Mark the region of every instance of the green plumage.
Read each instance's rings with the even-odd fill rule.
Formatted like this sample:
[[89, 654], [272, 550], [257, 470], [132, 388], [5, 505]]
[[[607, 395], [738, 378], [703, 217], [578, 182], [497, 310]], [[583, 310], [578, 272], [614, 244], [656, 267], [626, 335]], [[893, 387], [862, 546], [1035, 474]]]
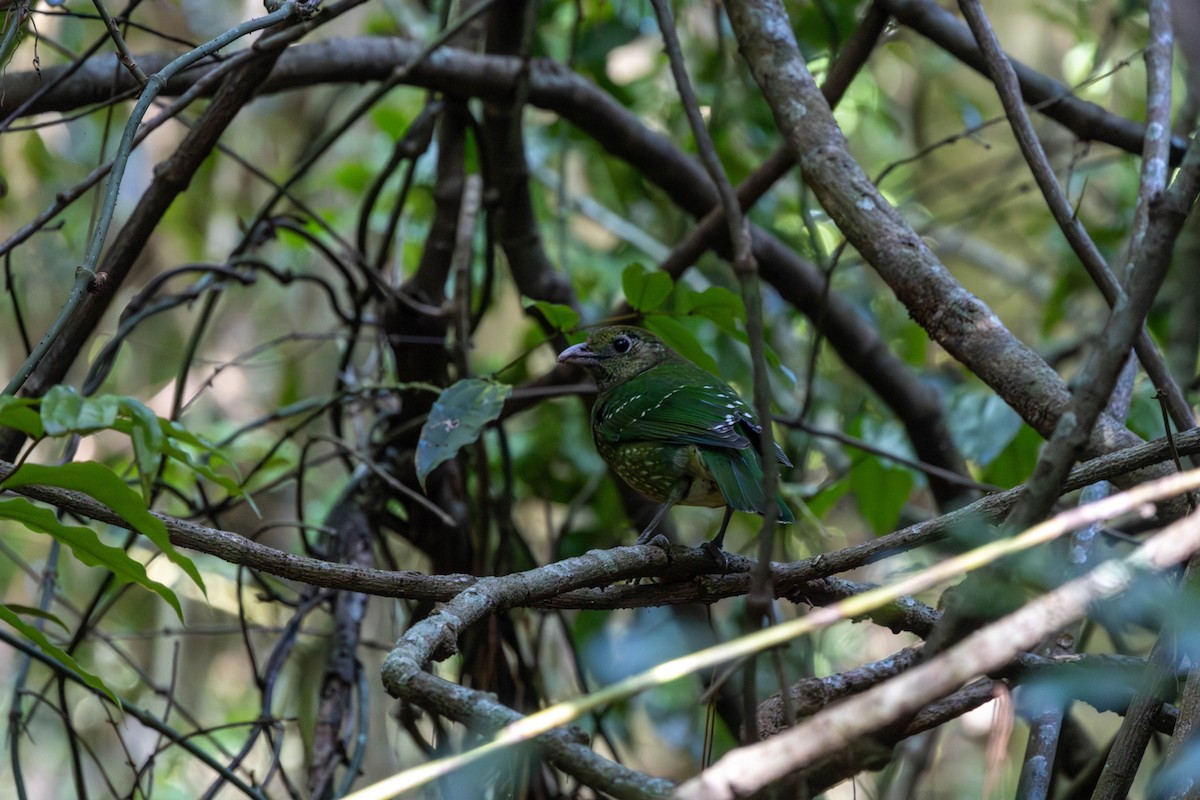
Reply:
[[[592, 414], [592, 431], [599, 453], [632, 488], [665, 505], [663, 511], [676, 504], [718, 507], [762, 513], [767, 503], [763, 488], [763, 471], [759, 451], [761, 429], [751, 408], [725, 383], [677, 354], [649, 332], [629, 326], [614, 326], [595, 331], [586, 342], [569, 348], [559, 355], [559, 361], [584, 366], [596, 380], [599, 392]], [[780, 500], [778, 504], [780, 523], [794, 522], [792, 511]], [[646, 540], [662, 517], [662, 511], [638, 540]], [[775, 452], [781, 465], [792, 466], [778, 445]], [[720, 548], [725, 524], [713, 543]]]

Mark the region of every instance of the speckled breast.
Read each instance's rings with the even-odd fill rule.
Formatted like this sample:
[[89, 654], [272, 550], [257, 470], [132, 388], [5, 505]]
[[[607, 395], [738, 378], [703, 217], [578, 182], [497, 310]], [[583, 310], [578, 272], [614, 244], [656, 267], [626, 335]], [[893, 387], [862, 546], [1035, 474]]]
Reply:
[[667, 502], [682, 480], [690, 480], [688, 494], [678, 502], [683, 505], [718, 507], [727, 504], [724, 497], [701, 458], [697, 447], [689, 445], [682, 446], [640, 442], [615, 444], [597, 437], [596, 442], [598, 451], [624, 481], [637, 491], [658, 502]]

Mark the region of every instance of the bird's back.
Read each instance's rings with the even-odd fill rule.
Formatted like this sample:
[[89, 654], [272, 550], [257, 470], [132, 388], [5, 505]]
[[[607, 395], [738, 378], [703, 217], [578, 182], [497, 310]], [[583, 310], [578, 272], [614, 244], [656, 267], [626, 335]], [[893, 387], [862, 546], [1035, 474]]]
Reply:
[[[761, 429], [751, 410], [731, 387], [711, 374], [680, 358], [657, 365], [601, 392], [593, 409], [593, 429], [599, 452], [628, 484], [655, 500], [666, 502], [674, 488], [686, 477], [693, 482], [682, 504], [709, 506], [729, 505], [738, 510], [762, 513], [767, 505], [762, 489], [763, 471], [758, 449]], [[780, 520], [791, 521], [791, 512], [780, 502]], [[776, 449], [780, 462], [791, 466], [781, 450]]]

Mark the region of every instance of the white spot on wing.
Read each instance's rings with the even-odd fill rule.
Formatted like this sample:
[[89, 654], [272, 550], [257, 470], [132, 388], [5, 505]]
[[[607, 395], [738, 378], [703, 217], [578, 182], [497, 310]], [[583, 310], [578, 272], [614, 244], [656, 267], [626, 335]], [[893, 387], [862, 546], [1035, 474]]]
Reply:
[[628, 398], [624, 401], [611, 412], [611, 415], [615, 415], [619, 413], [624, 407], [638, 399], [643, 396], [641, 394], [637, 394]]
[[683, 390], [684, 387], [679, 387], [666, 394], [658, 403], [651, 407], [643, 410], [637, 417], [638, 420], [642, 419], [646, 414], [659, 408], [671, 397], [675, 394]]

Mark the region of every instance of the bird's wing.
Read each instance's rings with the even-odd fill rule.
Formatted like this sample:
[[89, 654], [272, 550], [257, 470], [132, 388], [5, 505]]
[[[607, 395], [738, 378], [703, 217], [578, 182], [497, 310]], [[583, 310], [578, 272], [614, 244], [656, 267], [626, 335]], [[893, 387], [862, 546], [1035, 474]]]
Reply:
[[[671, 367], [651, 370], [615, 387], [598, 401], [593, 411], [596, 435], [612, 443], [651, 442], [666, 445], [698, 445], [700, 455], [729, 505], [738, 510], [762, 512], [766, 502], [762, 487], [763, 473], [758, 453], [760, 428], [749, 408], [728, 385], [700, 370], [684, 370]], [[783, 501], [779, 500], [779, 522], [794, 521], [794, 515]], [[777, 458], [783, 465], [792, 466], [783, 452], [776, 444]]]
[[751, 445], [748, 435], [760, 430], [748, 408], [731, 388], [705, 373], [698, 379], [689, 374], [680, 376], [652, 370], [614, 388], [595, 409], [597, 434], [612, 442], [649, 441], [671, 444], [693, 444], [711, 447], [743, 449]]

